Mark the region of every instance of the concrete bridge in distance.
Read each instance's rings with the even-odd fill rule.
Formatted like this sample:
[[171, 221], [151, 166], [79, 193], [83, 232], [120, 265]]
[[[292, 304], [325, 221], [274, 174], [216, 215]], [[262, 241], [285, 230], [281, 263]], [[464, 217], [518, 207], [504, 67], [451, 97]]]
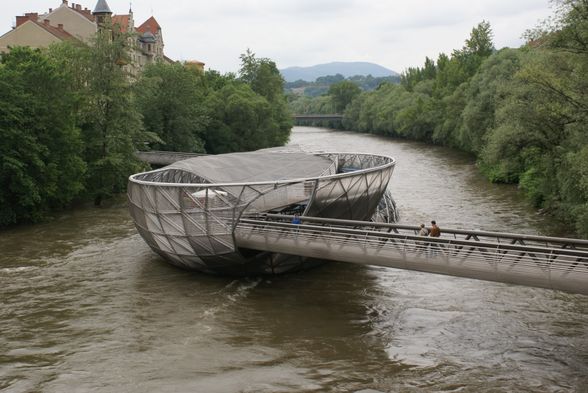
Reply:
[[292, 118], [296, 121], [343, 121], [343, 114], [295, 114]]

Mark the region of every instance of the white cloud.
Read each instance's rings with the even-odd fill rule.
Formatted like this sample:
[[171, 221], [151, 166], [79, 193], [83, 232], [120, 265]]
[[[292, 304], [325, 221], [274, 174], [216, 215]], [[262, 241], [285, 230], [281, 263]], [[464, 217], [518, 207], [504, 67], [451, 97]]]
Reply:
[[[449, 53], [454, 49], [460, 48], [474, 26], [482, 20], [488, 20], [494, 29], [496, 47], [520, 45], [523, 32], [551, 14], [548, 0], [447, 0], [442, 2], [426, 0], [287, 0], [218, 0], [203, 2], [184, 0], [165, 1], [161, 0], [139, 0], [132, 3], [137, 24], [151, 16], [151, 10], [163, 29], [167, 55], [177, 59], [196, 59], [206, 62], [208, 67], [222, 71], [236, 71], [239, 66], [239, 54], [250, 48], [259, 56], [273, 58], [279, 66], [308, 65], [333, 61], [372, 61], [398, 71], [408, 67], [421, 65], [426, 56], [436, 58], [440, 52]], [[34, 11], [41, 11], [59, 6], [62, 0], [22, 0], [3, 3], [0, 30], [8, 31], [16, 15]], [[127, 0], [107, 0], [114, 13], [126, 13], [129, 5]], [[93, 8], [96, 2], [92, 1], [81, 5]]]

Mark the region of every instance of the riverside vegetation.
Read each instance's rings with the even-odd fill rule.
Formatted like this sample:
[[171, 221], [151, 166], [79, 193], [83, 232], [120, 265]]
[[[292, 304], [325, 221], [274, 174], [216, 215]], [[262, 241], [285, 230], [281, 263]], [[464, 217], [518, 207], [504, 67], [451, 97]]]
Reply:
[[256, 58], [249, 50], [241, 56], [242, 66], [239, 74], [222, 75], [214, 71], [201, 72], [184, 64], [152, 64], [135, 82], [125, 73], [123, 65], [127, 63], [126, 36], [98, 33], [92, 45], [61, 43], [44, 50], [16, 47], [0, 58], [0, 211], [0, 227], [25, 222], [36, 222], [47, 218], [50, 212], [70, 206], [77, 201], [92, 200], [97, 206], [106, 198], [125, 190], [128, 175], [147, 168], [134, 155], [135, 151], [152, 149], [215, 153], [252, 150], [284, 144], [288, 140], [292, 123], [283, 92], [283, 81], [273, 60]]
[[588, 2], [584, 0], [558, 0], [554, 17], [526, 34], [527, 43], [520, 48], [495, 50], [490, 24], [484, 21], [473, 29], [463, 48], [454, 51], [449, 55], [441, 54], [436, 61], [428, 58], [422, 67], [410, 68], [403, 73], [399, 84], [383, 83], [374, 91], [364, 92], [347, 81], [332, 85], [327, 95], [312, 99], [307, 97], [289, 98], [292, 110], [297, 113], [331, 113], [344, 110], [344, 119], [341, 127], [345, 129], [417, 140], [454, 147], [475, 155], [480, 169], [492, 182], [515, 183], [534, 205], [566, 223], [582, 237], [588, 237]]

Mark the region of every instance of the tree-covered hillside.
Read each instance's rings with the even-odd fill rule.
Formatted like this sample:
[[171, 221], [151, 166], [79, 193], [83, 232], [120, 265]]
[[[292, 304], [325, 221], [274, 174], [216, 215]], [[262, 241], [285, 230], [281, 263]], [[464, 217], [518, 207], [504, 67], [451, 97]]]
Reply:
[[375, 89], [383, 83], [400, 83], [400, 76], [373, 77], [372, 75], [357, 75], [346, 78], [340, 74], [319, 77], [313, 82], [311, 82], [300, 80], [285, 83], [285, 90], [287, 95], [295, 96], [316, 97], [327, 94], [332, 84], [333, 85], [345, 81], [349, 81], [356, 85], [361, 89], [365, 91], [370, 91]]

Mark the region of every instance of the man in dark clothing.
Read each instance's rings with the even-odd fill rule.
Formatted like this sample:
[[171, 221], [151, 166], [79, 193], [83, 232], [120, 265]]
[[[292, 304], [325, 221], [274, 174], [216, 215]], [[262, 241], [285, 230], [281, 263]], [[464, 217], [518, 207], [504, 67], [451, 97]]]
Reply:
[[431, 225], [432, 225], [429, 236], [432, 237], [440, 237], [441, 232], [439, 227], [437, 225], [435, 220], [431, 221]]

